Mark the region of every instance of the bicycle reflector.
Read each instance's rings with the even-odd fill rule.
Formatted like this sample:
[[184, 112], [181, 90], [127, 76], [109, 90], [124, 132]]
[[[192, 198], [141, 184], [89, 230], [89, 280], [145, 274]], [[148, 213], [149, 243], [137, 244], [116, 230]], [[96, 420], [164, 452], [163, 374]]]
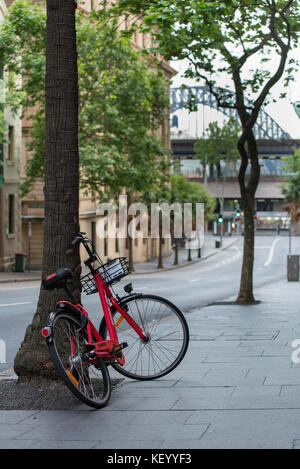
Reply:
[[46, 338], [50, 336], [51, 334], [51, 329], [50, 327], [46, 327], [42, 329], [42, 336]]

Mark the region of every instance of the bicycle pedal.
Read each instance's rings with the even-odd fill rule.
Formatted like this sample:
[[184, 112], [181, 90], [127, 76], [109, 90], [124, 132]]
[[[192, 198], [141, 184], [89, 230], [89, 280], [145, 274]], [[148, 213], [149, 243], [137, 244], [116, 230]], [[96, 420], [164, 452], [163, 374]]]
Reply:
[[118, 358], [121, 358], [122, 356], [122, 350], [128, 347], [128, 343], [125, 342], [117, 345], [116, 345], [111, 349], [110, 353], [113, 357], [114, 355]]

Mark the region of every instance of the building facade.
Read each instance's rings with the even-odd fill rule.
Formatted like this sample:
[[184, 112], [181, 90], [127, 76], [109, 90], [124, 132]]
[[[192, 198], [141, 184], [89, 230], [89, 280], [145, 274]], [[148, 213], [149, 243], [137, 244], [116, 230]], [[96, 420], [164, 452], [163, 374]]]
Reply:
[[[4, 111], [4, 117], [7, 124], [7, 134], [5, 143], [0, 144], [0, 271], [14, 270], [15, 260], [15, 254], [20, 252], [22, 243], [21, 236], [21, 202], [19, 194], [20, 178], [21, 142], [21, 122], [20, 117], [13, 115], [7, 107]], [[5, 74], [3, 68], [0, 72], [0, 79], [1, 99], [5, 100]], [[0, 24], [3, 20], [4, 16], [7, 12], [7, 4], [2, 0], [0, 0]]]

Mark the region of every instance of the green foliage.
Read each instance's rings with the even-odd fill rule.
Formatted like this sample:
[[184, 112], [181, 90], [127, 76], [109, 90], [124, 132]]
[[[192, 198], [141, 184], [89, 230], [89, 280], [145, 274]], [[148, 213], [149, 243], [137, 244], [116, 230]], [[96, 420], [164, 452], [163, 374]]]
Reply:
[[[242, 105], [251, 112], [266, 103], [267, 96], [272, 86], [280, 79], [286, 63], [286, 57], [290, 48], [298, 43], [299, 23], [299, 0], [262, 0], [258, 3], [251, 0], [227, 0], [223, 2], [212, 1], [162, 0], [119, 0], [112, 10], [112, 14], [120, 14], [120, 11], [130, 12], [134, 14], [144, 13], [144, 29], [151, 31], [154, 27], [156, 43], [152, 49], [167, 58], [176, 60], [187, 59], [188, 67], [184, 76], [203, 80], [217, 99], [220, 106], [233, 107], [242, 113]], [[291, 58], [287, 63], [284, 85], [287, 86], [294, 77], [294, 71], [297, 63]], [[220, 81], [228, 83], [220, 94], [215, 87]], [[252, 128], [258, 115], [255, 114], [251, 123]], [[276, 61], [270, 52], [275, 52], [278, 56]], [[244, 114], [245, 120], [242, 124], [244, 128], [248, 116]], [[239, 100], [234, 99], [239, 92]]]
[[187, 203], [197, 204], [195, 203], [203, 203], [205, 207], [205, 217], [208, 219], [212, 219], [216, 205], [216, 199], [205, 189], [203, 185], [196, 182], [190, 182], [185, 176], [178, 174], [173, 174], [170, 176], [169, 199], [169, 204], [178, 203], [182, 204]]
[[287, 163], [285, 169], [287, 174], [286, 179], [288, 181], [281, 186], [282, 192], [285, 196], [285, 202], [289, 204], [289, 203], [293, 203], [300, 204], [300, 149], [296, 149], [294, 154], [287, 158]]
[[[165, 78], [160, 70], [150, 70], [146, 58], [132, 48], [129, 38], [120, 37], [116, 20], [109, 20], [101, 11], [87, 15], [78, 11], [76, 21], [80, 104], [79, 109], [79, 149], [81, 169], [81, 188], [103, 197], [119, 193], [125, 187], [131, 192], [148, 190], [165, 169], [165, 151], [161, 142], [154, 136], [154, 132], [164, 121], [169, 100]], [[9, 15], [0, 30], [0, 58], [9, 72], [22, 76], [22, 88], [18, 89], [17, 82], [11, 84], [15, 93], [19, 93], [19, 101], [23, 106], [23, 111], [30, 111], [32, 124], [29, 147], [31, 158], [27, 163], [26, 172], [27, 176], [23, 188], [23, 193], [27, 193], [37, 178], [43, 178], [45, 126], [45, 101], [44, 97], [46, 17], [44, 9], [38, 5], [32, 5], [28, 0], [16, 0], [9, 11]]]
[[208, 164], [218, 164], [221, 160], [225, 160], [228, 162], [235, 162], [240, 156], [237, 148], [237, 144], [241, 130], [236, 120], [232, 118], [221, 127], [215, 122], [210, 123], [207, 130], [205, 138], [200, 138], [195, 142], [194, 149], [202, 164], [210, 163]]
[[289, 156], [286, 160], [285, 172], [286, 172], [288, 176], [289, 178], [291, 174], [294, 175], [297, 173], [299, 173], [300, 175], [300, 150], [299, 148], [295, 150], [293, 155]]

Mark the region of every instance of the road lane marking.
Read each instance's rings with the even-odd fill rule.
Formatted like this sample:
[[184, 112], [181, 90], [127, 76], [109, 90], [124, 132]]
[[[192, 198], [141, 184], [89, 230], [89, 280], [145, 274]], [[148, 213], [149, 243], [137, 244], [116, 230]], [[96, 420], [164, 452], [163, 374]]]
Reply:
[[4, 304], [0, 304], [0, 308], [3, 307], [7, 307], [14, 306], [25, 305], [33, 303], [31, 302], [20, 302], [18, 303], [14, 303]]
[[271, 263], [273, 259], [275, 250], [275, 247], [278, 242], [282, 238], [278, 238], [274, 240], [270, 248], [269, 255], [266, 262], [265, 261], [264, 266], [269, 266]]

